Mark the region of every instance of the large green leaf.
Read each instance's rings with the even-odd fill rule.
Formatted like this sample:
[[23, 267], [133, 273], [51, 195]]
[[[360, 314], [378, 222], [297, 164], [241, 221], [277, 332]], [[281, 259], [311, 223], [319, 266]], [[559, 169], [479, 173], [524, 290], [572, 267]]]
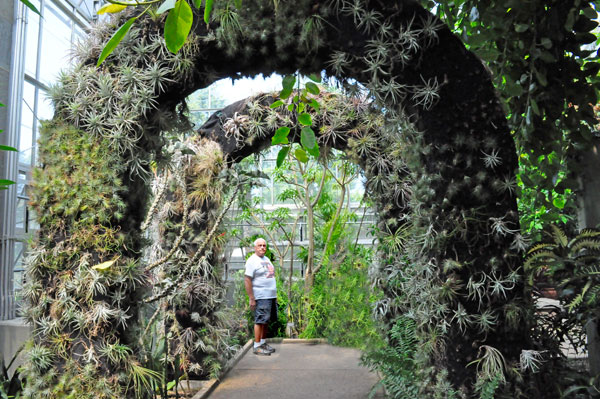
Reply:
[[0, 150], [9, 151], [13, 151], [17, 152], [18, 150], [16, 148], [9, 146], [4, 145], [0, 145]]
[[114, 33], [102, 51], [97, 63], [97, 66], [100, 66], [105, 59], [113, 52], [116, 47], [122, 40], [129, 30], [137, 18], [138, 17], [132, 17]]
[[281, 149], [278, 153], [276, 163], [277, 168], [281, 167], [281, 166], [283, 163], [289, 152], [291, 147], [289, 146], [285, 146], [281, 148]]
[[190, 6], [186, 0], [178, 0], [176, 3], [174, 8], [170, 10], [165, 23], [164, 30], [164, 35], [167, 48], [173, 53], [177, 53], [185, 43], [191, 29], [193, 21], [193, 13]]
[[31, 10], [35, 13], [41, 16], [40, 12], [39, 11], [30, 1], [26, 0], [19, 0]]
[[210, 21], [210, 16], [212, 11], [213, 5], [213, 0], [206, 0], [204, 12], [204, 22], [208, 25]]
[[316, 139], [315, 134], [311, 127], [307, 126], [306, 126], [302, 128], [301, 133], [301, 142], [302, 146], [306, 149], [311, 149], [315, 147], [316, 143]]
[[0, 185], [2, 186], [6, 186], [10, 185], [15, 184], [15, 182], [10, 180], [2, 179], [0, 179]]
[[288, 135], [290, 131], [290, 128], [285, 126], [277, 129], [274, 136], [273, 136], [271, 144], [274, 145], [283, 144], [287, 144], [289, 143], [288, 139]]

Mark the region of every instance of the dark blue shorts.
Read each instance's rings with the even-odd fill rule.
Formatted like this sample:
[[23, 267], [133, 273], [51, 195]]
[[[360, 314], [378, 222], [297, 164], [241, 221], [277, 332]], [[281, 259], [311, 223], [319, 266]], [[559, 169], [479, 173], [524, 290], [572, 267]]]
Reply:
[[254, 313], [254, 319], [255, 324], [266, 324], [270, 321], [274, 321], [277, 320], [277, 303], [275, 297], [270, 299], [256, 299], [256, 307]]

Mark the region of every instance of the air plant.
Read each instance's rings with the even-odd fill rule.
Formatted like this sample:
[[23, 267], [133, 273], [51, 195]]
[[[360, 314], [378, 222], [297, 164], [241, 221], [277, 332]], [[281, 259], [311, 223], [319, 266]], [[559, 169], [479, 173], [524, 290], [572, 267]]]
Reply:
[[413, 94], [412, 99], [417, 105], [421, 105], [424, 109], [429, 110], [435, 103], [440, 97], [439, 91], [440, 89], [440, 85], [436, 77], [425, 80], [425, 78], [421, 76], [421, 78], [424, 84], [423, 86], [418, 86], [413, 89]]

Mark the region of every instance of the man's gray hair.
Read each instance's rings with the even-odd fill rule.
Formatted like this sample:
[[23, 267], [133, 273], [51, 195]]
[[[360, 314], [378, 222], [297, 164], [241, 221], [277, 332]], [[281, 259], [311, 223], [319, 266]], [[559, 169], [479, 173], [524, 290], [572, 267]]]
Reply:
[[265, 245], [266, 244], [266, 240], [263, 238], [260, 237], [258, 238], [254, 241], [254, 246], [257, 246], [259, 241], [265, 241]]

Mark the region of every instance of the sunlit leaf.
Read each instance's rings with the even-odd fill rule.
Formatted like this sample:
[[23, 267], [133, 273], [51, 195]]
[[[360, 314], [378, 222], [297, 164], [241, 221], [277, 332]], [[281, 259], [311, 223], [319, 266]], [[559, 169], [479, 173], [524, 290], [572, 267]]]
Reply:
[[566, 203], [566, 200], [563, 198], [555, 198], [553, 201], [553, 205], [558, 208], [561, 209], [563, 209]]
[[298, 122], [303, 125], [305, 126], [309, 126], [312, 125], [312, 119], [309, 113], [303, 113], [298, 116]]
[[300, 162], [304, 163], [308, 162], [309, 159], [305, 151], [301, 148], [297, 148], [294, 153], [295, 158], [299, 160]]
[[94, 266], [91, 268], [99, 271], [105, 271], [109, 269], [116, 261], [118, 259], [112, 259], [114, 260], [104, 262]]
[[307, 149], [311, 149], [315, 147], [316, 143], [316, 139], [315, 134], [311, 127], [307, 126], [306, 126], [302, 128], [301, 133], [301, 143], [303, 147]]
[[161, 14], [165, 12], [174, 8], [176, 3], [176, 0], [165, 0], [157, 10], [156, 13], [160, 15]]
[[280, 100], [278, 100], [274, 102], [270, 105], [271, 110], [272, 109], [276, 108], [284, 104], [284, 102]]
[[281, 167], [281, 166], [283, 163], [288, 154], [291, 147], [289, 146], [285, 146], [281, 148], [281, 149], [278, 153], [276, 163], [277, 168]]
[[210, 21], [210, 16], [212, 11], [213, 5], [213, 0], [206, 0], [204, 12], [204, 22], [208, 25]]
[[100, 15], [107, 13], [118, 13], [127, 8], [127, 6], [125, 5], [108, 3], [103, 6], [97, 11], [97, 14]]
[[12, 151], [17, 152], [19, 151], [15, 148], [10, 146], [3, 145], [0, 145], [0, 150], [8, 151]]
[[283, 144], [287, 144], [289, 143], [288, 139], [288, 135], [290, 131], [290, 128], [285, 126], [277, 129], [274, 136], [273, 136], [271, 144], [274, 145]]
[[122, 26], [114, 33], [108, 42], [105, 46], [97, 62], [97, 66], [100, 66], [105, 59], [113, 52], [116, 47], [122, 40], [129, 30], [137, 18], [138, 17], [132, 17]]
[[10, 185], [15, 184], [15, 182], [11, 180], [4, 179], [0, 179], [0, 186], [6, 186]]
[[193, 21], [193, 12], [186, 0], [178, 0], [176, 3], [174, 8], [170, 10], [165, 22], [164, 31], [164, 35], [167, 48], [173, 53], [177, 53], [185, 43], [191, 29]]

